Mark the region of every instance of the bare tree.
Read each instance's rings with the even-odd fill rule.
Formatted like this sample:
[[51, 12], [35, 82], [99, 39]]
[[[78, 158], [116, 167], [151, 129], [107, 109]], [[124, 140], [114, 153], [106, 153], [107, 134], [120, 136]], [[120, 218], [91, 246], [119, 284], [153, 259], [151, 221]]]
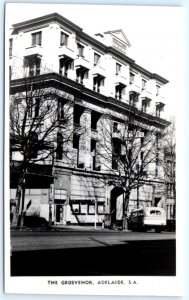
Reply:
[[[152, 121], [147, 120], [147, 117], [145, 123], [143, 118], [147, 116], [135, 108], [131, 113], [123, 119], [118, 121], [113, 121], [111, 117], [101, 121], [100, 137], [98, 141], [98, 146], [97, 155], [107, 170], [108, 170], [106, 178], [109, 184], [120, 188], [123, 194], [123, 206], [122, 229], [127, 229], [127, 217], [131, 191], [137, 189], [145, 183], [147, 179], [149, 180], [157, 176], [159, 155], [158, 144], [158, 136], [162, 130], [162, 128], [157, 128]], [[139, 121], [141, 117], [144, 121]], [[139, 205], [137, 201], [137, 206]]]
[[171, 123], [167, 129], [165, 131], [163, 137], [163, 141], [161, 165], [162, 165], [164, 172], [164, 177], [166, 189], [166, 195], [167, 199], [169, 197], [173, 199], [174, 203], [173, 218], [175, 218], [176, 210], [176, 127], [175, 120], [176, 119], [172, 118]]
[[15, 160], [19, 157], [19, 173], [16, 194], [16, 208], [13, 217], [12, 226], [23, 226], [25, 187], [26, 176], [29, 172], [29, 169], [37, 164], [43, 165], [49, 165], [53, 166], [55, 158], [60, 159], [68, 162], [71, 161], [71, 150], [70, 143], [73, 139], [73, 134], [75, 130], [73, 123], [73, 100], [70, 94], [66, 92], [66, 88], [62, 89], [59, 84], [53, 86], [46, 81], [43, 76], [37, 76], [33, 77], [26, 77], [16, 81], [11, 81], [10, 86], [10, 140], [11, 166], [11, 170], [13, 170]]

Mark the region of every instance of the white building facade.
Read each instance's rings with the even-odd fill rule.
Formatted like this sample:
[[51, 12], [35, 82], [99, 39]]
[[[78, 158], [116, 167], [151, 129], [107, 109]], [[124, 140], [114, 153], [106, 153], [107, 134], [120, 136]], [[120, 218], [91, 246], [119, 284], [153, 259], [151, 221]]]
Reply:
[[[73, 133], [72, 140], [68, 144], [68, 155], [70, 160], [61, 155], [56, 155], [53, 161], [49, 159], [46, 163], [50, 170], [40, 173], [28, 172], [28, 181], [25, 192], [24, 210], [26, 211], [26, 216], [36, 216], [46, 219], [47, 223], [50, 219], [55, 225], [76, 224], [103, 224], [107, 215], [111, 215], [113, 210], [117, 221], [122, 219], [122, 209], [123, 193], [116, 193], [113, 185], [103, 178], [107, 178], [113, 163], [103, 163], [103, 156], [97, 156], [99, 134], [102, 130], [102, 121], [106, 120], [118, 128], [133, 106], [140, 112], [140, 124], [147, 121], [160, 131], [164, 130], [169, 124], [164, 118], [165, 99], [163, 95], [164, 85], [169, 82], [159, 75], [151, 72], [140, 66], [132, 59], [127, 56], [127, 51], [131, 44], [121, 29], [97, 34], [93, 37], [88, 35], [79, 27], [55, 12], [49, 15], [19, 23], [13, 25], [10, 31], [9, 50], [9, 59], [10, 97], [16, 97], [23, 86], [25, 78], [32, 80], [42, 80], [47, 83], [49, 88], [59, 90], [60, 100], [57, 105], [57, 114], [61, 113], [71, 101], [69, 108], [73, 117], [68, 130], [72, 131], [77, 126], [84, 133], [80, 135]], [[141, 206], [150, 206], [158, 203], [164, 196], [164, 184], [157, 173], [154, 178], [148, 178], [138, 191], [133, 190], [130, 197], [130, 211], [139, 202]], [[11, 190], [10, 197], [12, 202], [16, 197], [16, 188], [17, 184], [15, 178], [19, 177], [19, 171], [11, 171]], [[22, 161], [22, 157], [19, 152], [12, 150], [12, 163]], [[64, 132], [59, 128], [58, 133], [64, 137]], [[42, 164], [39, 160], [38, 165]]]

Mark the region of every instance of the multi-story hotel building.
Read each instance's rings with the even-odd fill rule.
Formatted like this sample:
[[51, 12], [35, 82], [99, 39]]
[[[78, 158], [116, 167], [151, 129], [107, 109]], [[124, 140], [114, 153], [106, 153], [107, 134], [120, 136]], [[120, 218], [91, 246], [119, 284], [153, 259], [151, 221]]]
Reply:
[[[98, 136], [101, 129], [101, 120], [111, 120], [114, 130], [119, 127], [125, 117], [132, 112], [134, 106], [140, 113], [140, 124], [148, 122], [160, 131], [165, 129], [169, 124], [164, 118], [164, 112], [165, 100], [162, 95], [164, 86], [168, 81], [156, 73], [152, 73], [139, 65], [126, 54], [130, 43], [122, 30], [117, 30], [98, 33], [93, 37], [85, 33], [81, 28], [57, 13], [53, 13], [42, 17], [15, 24], [10, 28], [9, 56], [10, 98], [16, 98], [25, 87], [26, 77], [29, 83], [43, 81], [51, 89], [59, 89], [59, 100], [54, 104], [57, 108], [57, 114], [61, 114], [69, 102], [73, 117], [70, 126], [76, 126], [87, 129], [81, 135], [73, 134], [72, 141], [69, 141], [69, 153], [70, 161], [61, 154], [61, 145], [53, 158], [44, 163], [39, 161], [32, 165], [26, 176], [26, 185], [24, 207], [27, 216], [36, 215], [49, 221], [50, 212], [53, 224], [94, 224], [94, 217], [96, 208], [96, 222], [100, 224], [104, 221], [104, 215], [112, 213], [112, 208], [116, 208], [116, 218], [120, 220], [121, 216], [118, 204], [121, 200], [122, 195], [115, 193], [115, 187], [107, 182], [103, 182], [104, 175], [109, 173], [109, 167], [102, 162], [103, 158], [96, 155], [98, 146]], [[148, 178], [137, 194], [135, 190], [131, 193], [130, 209], [136, 207], [137, 200], [142, 205], [154, 205], [162, 198], [164, 191], [163, 183], [156, 174], [152, 181]], [[11, 204], [16, 198], [16, 190], [19, 174], [19, 161], [22, 161], [22, 154], [13, 146], [11, 150]], [[64, 138], [61, 128], [57, 128], [57, 144]]]

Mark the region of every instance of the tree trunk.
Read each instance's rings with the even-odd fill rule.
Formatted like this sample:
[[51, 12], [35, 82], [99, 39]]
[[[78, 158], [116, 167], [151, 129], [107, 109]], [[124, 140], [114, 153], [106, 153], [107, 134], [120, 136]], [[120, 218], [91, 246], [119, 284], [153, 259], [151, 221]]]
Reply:
[[13, 212], [13, 216], [11, 226], [13, 227], [17, 227], [17, 229], [21, 226], [23, 226], [23, 212], [24, 208], [25, 192], [25, 183], [26, 167], [23, 167], [21, 173], [21, 175], [18, 182], [16, 194], [16, 206]]
[[20, 207], [21, 193], [22, 189], [21, 184], [18, 184], [16, 194], [16, 199], [15, 208], [13, 212], [13, 217], [11, 226], [14, 227], [20, 226], [19, 225], [19, 215]]
[[123, 199], [123, 209], [122, 224], [122, 230], [128, 230], [128, 214], [127, 216], [128, 211], [129, 201], [130, 195], [130, 191], [126, 191], [124, 196]]

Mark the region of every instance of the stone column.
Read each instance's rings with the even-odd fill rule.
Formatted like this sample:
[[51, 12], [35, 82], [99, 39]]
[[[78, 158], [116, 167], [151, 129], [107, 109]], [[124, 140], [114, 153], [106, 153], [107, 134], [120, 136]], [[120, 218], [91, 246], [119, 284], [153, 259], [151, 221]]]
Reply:
[[98, 122], [98, 128], [97, 126], [98, 133], [97, 152], [97, 157], [96, 159], [97, 165], [100, 165], [102, 170], [106, 171], [111, 170], [112, 162], [112, 157], [110, 149], [111, 147], [111, 117], [108, 115], [103, 115], [99, 121]]
[[79, 164], [84, 163], [84, 168], [89, 169], [91, 169], [91, 156], [90, 152], [91, 142], [91, 110], [89, 109], [85, 109], [80, 119], [81, 131], [80, 141], [79, 146], [80, 150], [79, 160]]
[[63, 160], [64, 164], [69, 165], [67, 166], [72, 166], [73, 162], [72, 160], [73, 140], [73, 133], [74, 129], [73, 120], [73, 105], [71, 102], [67, 102], [64, 106], [64, 115], [67, 120], [66, 126], [64, 128], [62, 133], [63, 135]]

